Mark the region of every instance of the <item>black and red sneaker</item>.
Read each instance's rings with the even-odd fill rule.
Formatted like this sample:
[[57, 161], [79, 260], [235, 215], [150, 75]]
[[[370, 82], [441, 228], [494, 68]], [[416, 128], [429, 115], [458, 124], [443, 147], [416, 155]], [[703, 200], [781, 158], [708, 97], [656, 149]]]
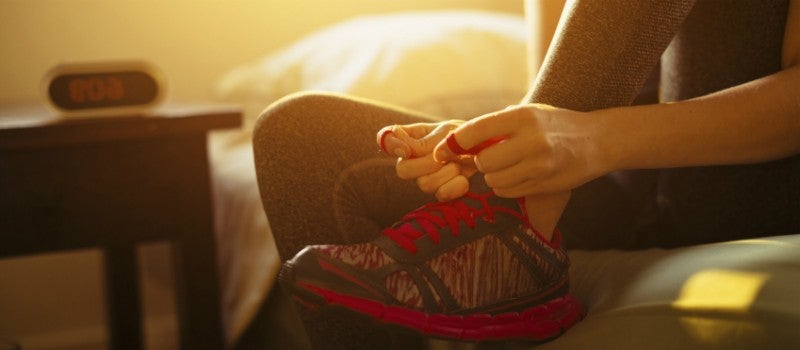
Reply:
[[546, 340], [558, 336], [581, 319], [584, 312], [580, 302], [569, 293], [568, 258], [562, 246], [560, 233], [556, 232], [551, 242], [547, 242], [528, 222], [523, 200], [504, 199], [496, 196], [484, 184], [484, 189], [471, 192], [456, 201], [428, 204], [410, 213], [371, 242], [347, 245], [322, 245], [308, 246], [284, 264], [279, 276], [281, 285], [303, 305], [312, 308], [336, 308], [362, 317], [367, 316], [382, 325], [400, 326], [425, 336], [472, 341], [497, 340]]

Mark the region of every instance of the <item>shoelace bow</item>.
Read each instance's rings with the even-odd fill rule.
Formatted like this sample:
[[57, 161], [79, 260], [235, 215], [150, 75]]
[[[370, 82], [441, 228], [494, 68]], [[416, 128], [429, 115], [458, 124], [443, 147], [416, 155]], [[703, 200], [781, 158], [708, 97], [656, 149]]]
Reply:
[[[475, 227], [477, 217], [493, 223], [495, 211], [501, 211], [509, 213], [525, 221], [521, 214], [505, 207], [493, 208], [488, 203], [488, 198], [494, 194], [490, 192], [485, 194], [467, 193], [464, 197], [475, 199], [481, 202], [481, 208], [471, 207], [464, 203], [463, 198], [447, 202], [436, 202], [427, 204], [403, 216], [401, 224], [385, 229], [382, 233], [392, 239], [399, 245], [410, 253], [416, 253], [417, 248], [413, 241], [427, 234], [433, 242], [438, 244], [440, 240], [439, 230], [447, 226], [455, 237], [460, 233], [459, 223], [463, 221], [471, 228]], [[419, 227], [415, 226], [412, 222], [416, 222]]]

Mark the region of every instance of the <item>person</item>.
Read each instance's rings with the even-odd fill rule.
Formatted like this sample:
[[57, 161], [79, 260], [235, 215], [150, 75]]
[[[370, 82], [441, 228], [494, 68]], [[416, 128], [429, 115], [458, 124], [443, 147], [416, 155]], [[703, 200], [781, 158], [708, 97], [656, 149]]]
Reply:
[[[348, 348], [390, 343], [402, 348], [420, 345], [417, 339], [371, 330], [395, 327], [427, 336], [478, 341], [498, 339], [548, 340], [577, 323], [583, 311], [579, 301], [569, 293], [569, 259], [563, 247], [590, 249], [668, 247], [800, 231], [800, 102], [796, 93], [800, 87], [800, 6], [797, 1], [759, 1], [649, 0], [577, 1], [567, 2], [546, 54], [530, 58], [539, 71], [523, 103], [466, 121], [441, 120], [353, 97], [324, 94], [300, 94], [278, 101], [264, 112], [254, 130], [254, 149], [262, 199], [281, 257], [288, 260], [280, 274], [281, 283], [300, 305], [300, 312], [315, 348]], [[649, 77], [659, 77], [661, 103], [630, 106]], [[375, 156], [375, 130], [379, 148], [398, 159]], [[528, 8], [549, 3], [530, 0]]]

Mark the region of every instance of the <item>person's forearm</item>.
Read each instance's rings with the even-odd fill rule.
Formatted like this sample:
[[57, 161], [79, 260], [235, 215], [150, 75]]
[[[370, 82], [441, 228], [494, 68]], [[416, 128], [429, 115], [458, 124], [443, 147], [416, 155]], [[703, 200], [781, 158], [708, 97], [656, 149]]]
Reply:
[[752, 163], [773, 160], [800, 153], [800, 66], [795, 66], [775, 74], [742, 85], [690, 100], [674, 103], [609, 109], [592, 112], [600, 141], [599, 149], [608, 164], [609, 170], [627, 169], [666, 168], [692, 166]]

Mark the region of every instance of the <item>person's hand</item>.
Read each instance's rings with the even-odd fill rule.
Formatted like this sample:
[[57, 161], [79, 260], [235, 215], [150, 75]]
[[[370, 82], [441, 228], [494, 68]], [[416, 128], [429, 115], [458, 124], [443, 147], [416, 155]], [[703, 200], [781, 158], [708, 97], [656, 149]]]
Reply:
[[505, 110], [485, 115], [466, 122], [452, 131], [452, 135], [439, 142], [434, 151], [436, 161], [445, 163], [457, 159], [464, 153], [476, 153], [474, 160], [478, 170], [484, 174], [486, 182], [499, 197], [523, 197], [566, 192], [608, 171], [597, 144], [601, 130], [596, 122], [584, 113], [542, 105], [530, 104], [510, 107]]
[[452, 200], [464, 195], [469, 189], [468, 178], [477, 171], [470, 157], [454, 157], [452, 161], [443, 163], [434, 161], [432, 152], [437, 143], [446, 137], [448, 133], [464, 122], [459, 120], [451, 120], [437, 123], [421, 123], [417, 124], [388, 126], [380, 130], [377, 135], [377, 143], [384, 152], [398, 157], [396, 168], [397, 175], [402, 179], [415, 180], [418, 186], [423, 192], [435, 194], [436, 198], [441, 201]]

